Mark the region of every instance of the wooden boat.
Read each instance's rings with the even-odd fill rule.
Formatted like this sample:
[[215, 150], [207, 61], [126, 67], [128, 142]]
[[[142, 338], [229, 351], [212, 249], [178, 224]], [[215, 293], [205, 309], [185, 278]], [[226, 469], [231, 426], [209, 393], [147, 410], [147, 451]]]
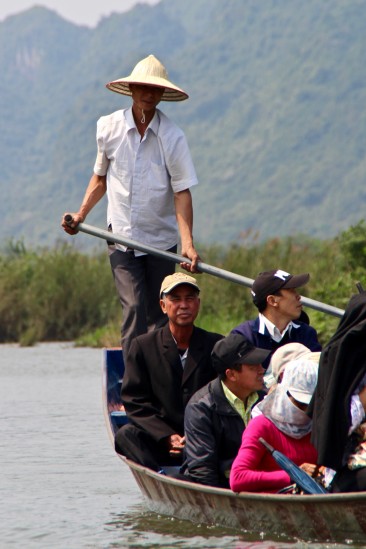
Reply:
[[[338, 494], [314, 495], [297, 495], [244, 493], [236, 494], [227, 489], [214, 488], [179, 480], [159, 474], [119, 456], [131, 470], [150, 510], [162, 514], [198, 523], [228, 527], [259, 536], [265, 535], [266, 539], [298, 540], [314, 542], [325, 542], [352, 543], [366, 545], [366, 492]], [[120, 393], [124, 367], [121, 349], [105, 349], [103, 359], [103, 388], [104, 410], [107, 428], [113, 444], [114, 434], [120, 425], [127, 421], [125, 414], [121, 409]]]

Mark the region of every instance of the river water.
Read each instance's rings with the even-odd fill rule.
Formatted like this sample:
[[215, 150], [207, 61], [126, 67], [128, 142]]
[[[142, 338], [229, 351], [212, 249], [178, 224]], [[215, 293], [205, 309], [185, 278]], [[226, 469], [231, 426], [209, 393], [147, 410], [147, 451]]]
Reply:
[[[236, 532], [192, 523], [150, 513], [146, 510], [141, 494], [128, 468], [115, 454], [108, 437], [103, 418], [101, 387], [102, 351], [85, 348], [74, 348], [72, 344], [51, 343], [24, 349], [16, 345], [0, 345], [0, 544], [1, 548], [47, 549], [152, 548], [269, 549], [309, 547], [308, 543], [288, 544], [248, 538]], [[340, 545], [312, 544], [312, 548], [343, 547]]]

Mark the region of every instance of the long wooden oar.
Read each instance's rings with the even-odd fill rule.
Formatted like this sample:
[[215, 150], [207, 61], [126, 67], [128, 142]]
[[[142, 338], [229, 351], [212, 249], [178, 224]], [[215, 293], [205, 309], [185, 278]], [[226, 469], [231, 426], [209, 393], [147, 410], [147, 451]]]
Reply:
[[[80, 223], [75, 230], [112, 242], [146, 253], [167, 259], [178, 264], [182, 262], [190, 263], [190, 260], [183, 256], [169, 252], [161, 250], [121, 236], [105, 230], [100, 229], [84, 223]], [[214, 266], [199, 261], [197, 267], [199, 271], [230, 281], [237, 283], [244, 286], [251, 287], [253, 283], [253, 279], [248, 278]], [[342, 317], [344, 313], [342, 309], [308, 298], [302, 296], [301, 301], [304, 305], [316, 310], [338, 317]], [[72, 222], [72, 216], [65, 216], [65, 222]]]

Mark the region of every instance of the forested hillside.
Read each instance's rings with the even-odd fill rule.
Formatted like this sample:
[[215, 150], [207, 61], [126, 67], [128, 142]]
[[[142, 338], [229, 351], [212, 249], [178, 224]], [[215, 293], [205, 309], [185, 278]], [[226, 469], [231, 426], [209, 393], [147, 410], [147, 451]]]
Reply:
[[[95, 155], [95, 125], [98, 117], [130, 104], [130, 99], [105, 89], [105, 82], [128, 74], [139, 59], [153, 52], [167, 66], [171, 80], [188, 91], [190, 100], [176, 104], [161, 104], [161, 108], [183, 128], [188, 138], [201, 184], [194, 191], [196, 242], [223, 244], [236, 241], [249, 231], [258, 232], [260, 238], [301, 233], [322, 238], [332, 236], [363, 218], [366, 200], [365, 170], [366, 116], [366, 74], [364, 63], [366, 56], [365, 1], [357, 0], [163, 0], [155, 6], [138, 5], [131, 11], [106, 18], [94, 29], [72, 25], [45, 8], [37, 7], [7, 19], [0, 26], [0, 144], [2, 167], [0, 178], [0, 208], [2, 241], [13, 238], [36, 244], [52, 244], [64, 235], [59, 227], [62, 212], [77, 209], [91, 174]], [[87, 221], [104, 227], [105, 204], [101, 204]]]

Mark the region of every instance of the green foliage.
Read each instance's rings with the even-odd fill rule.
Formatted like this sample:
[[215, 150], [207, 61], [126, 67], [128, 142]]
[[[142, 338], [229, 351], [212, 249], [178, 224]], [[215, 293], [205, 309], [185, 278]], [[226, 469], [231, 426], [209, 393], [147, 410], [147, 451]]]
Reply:
[[84, 333], [78, 337], [75, 342], [75, 346], [92, 347], [97, 348], [102, 347], [111, 348], [121, 346], [120, 314], [114, 319], [110, 319], [106, 325], [97, 328], [90, 332]]
[[24, 344], [30, 344], [36, 341], [73, 340], [79, 336], [107, 323], [111, 316], [116, 316], [119, 306], [116, 302], [112, 277], [104, 254], [93, 257], [78, 253], [72, 247], [64, 245], [51, 250], [29, 251], [24, 248], [18, 253], [11, 252], [0, 257], [0, 341], [19, 341]]
[[[82, 254], [70, 246], [60, 245], [53, 249], [27, 250], [23, 243], [10, 241], [0, 259], [0, 342], [19, 342], [23, 345], [31, 345], [39, 341], [64, 340], [75, 340], [78, 345], [101, 346], [118, 346], [120, 341], [121, 309], [116, 295], [108, 261], [105, 253], [90, 255]], [[199, 248], [204, 262], [220, 268], [252, 279], [261, 271], [279, 267], [292, 273], [311, 272], [310, 283], [302, 289], [304, 295], [343, 309], [356, 289], [355, 283], [366, 279], [366, 267], [358, 261], [360, 246], [354, 246], [355, 241], [366, 241], [366, 226], [362, 223], [340, 234], [336, 239], [325, 242], [303, 237], [295, 239], [270, 239], [262, 243], [253, 232], [243, 235], [241, 245], [236, 243], [226, 247], [210, 246]], [[201, 327], [227, 335], [236, 324], [258, 315], [252, 303], [249, 288], [203, 273], [197, 275], [201, 289], [201, 309], [197, 322]], [[340, 319], [307, 308], [311, 323], [317, 330], [323, 345], [331, 337]]]
[[345, 267], [348, 267], [352, 271], [360, 272], [366, 269], [366, 225], [365, 220], [361, 220], [358, 224], [351, 226], [348, 230], [341, 233], [339, 237], [339, 245], [344, 257]]

